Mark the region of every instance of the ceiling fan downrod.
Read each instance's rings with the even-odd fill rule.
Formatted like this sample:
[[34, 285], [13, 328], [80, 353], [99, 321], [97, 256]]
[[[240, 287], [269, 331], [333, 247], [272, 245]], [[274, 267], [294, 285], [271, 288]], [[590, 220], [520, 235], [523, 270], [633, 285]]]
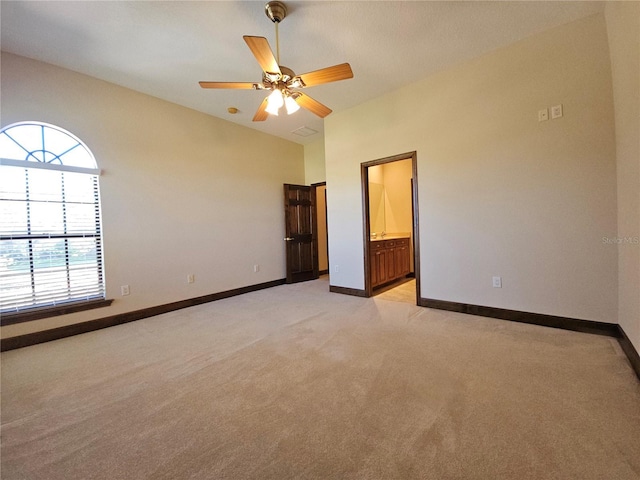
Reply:
[[283, 2], [277, 1], [269, 1], [265, 6], [265, 13], [270, 20], [275, 24], [276, 40], [276, 59], [279, 65], [280, 63], [279, 34], [278, 26], [281, 21], [286, 17], [287, 13], [286, 7]]

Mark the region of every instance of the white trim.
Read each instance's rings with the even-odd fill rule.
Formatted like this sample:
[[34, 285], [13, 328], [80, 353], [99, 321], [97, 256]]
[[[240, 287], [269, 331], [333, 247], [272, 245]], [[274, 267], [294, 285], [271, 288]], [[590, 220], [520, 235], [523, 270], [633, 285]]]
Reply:
[[90, 174], [101, 176], [101, 169], [94, 169], [82, 167], [69, 166], [42, 162], [18, 160], [0, 158], [0, 165], [13, 166], [27, 168], [37, 168], [49, 170], [67, 171], [70, 172]]

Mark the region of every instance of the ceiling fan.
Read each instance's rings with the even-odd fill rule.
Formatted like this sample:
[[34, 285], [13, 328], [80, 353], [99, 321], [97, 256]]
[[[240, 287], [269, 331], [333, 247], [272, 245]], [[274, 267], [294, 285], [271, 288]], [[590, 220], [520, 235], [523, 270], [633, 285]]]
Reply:
[[267, 119], [269, 114], [277, 115], [280, 108], [284, 105], [288, 114], [293, 113], [302, 107], [323, 118], [332, 113], [331, 109], [298, 90], [303, 88], [351, 78], [353, 73], [349, 64], [345, 63], [298, 75], [288, 68], [279, 64], [279, 48], [278, 25], [286, 16], [286, 6], [280, 1], [271, 1], [265, 5], [265, 12], [268, 18], [275, 24], [276, 34], [277, 57], [275, 58], [266, 38], [254, 36], [242, 36], [264, 72], [261, 83], [243, 82], [215, 82], [203, 81], [199, 83], [202, 88], [227, 89], [244, 89], [267, 90], [273, 91], [262, 102], [253, 118], [253, 121], [263, 121]]

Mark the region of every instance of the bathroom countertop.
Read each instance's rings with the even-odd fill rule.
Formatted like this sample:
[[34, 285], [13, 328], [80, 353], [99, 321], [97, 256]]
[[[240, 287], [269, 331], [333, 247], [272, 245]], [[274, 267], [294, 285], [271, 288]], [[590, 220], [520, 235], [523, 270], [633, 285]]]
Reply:
[[399, 239], [410, 238], [410, 234], [388, 234], [383, 237], [379, 236], [375, 238], [370, 238], [370, 241], [392, 240]]

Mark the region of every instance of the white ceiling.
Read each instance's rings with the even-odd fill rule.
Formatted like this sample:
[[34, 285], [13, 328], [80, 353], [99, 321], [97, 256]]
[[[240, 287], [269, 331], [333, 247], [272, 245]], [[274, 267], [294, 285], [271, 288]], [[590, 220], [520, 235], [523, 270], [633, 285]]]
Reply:
[[[203, 90], [198, 85], [199, 80], [257, 82], [261, 81], [261, 69], [243, 40], [242, 35], [266, 36], [275, 52], [275, 26], [264, 14], [264, 1], [11, 1], [1, 0], [1, 50], [67, 68], [299, 143], [314, 141], [322, 136], [323, 120], [302, 109], [291, 116], [270, 117], [266, 122], [252, 122], [252, 118], [266, 92], [244, 90]], [[425, 77], [438, 71], [553, 27], [602, 11], [603, 2], [507, 1], [490, 2], [472, 1], [285, 1], [289, 15], [279, 26], [281, 63], [300, 74], [349, 61], [355, 74], [353, 79], [305, 89], [306, 93], [338, 112]], [[307, 137], [293, 136], [292, 131], [304, 126], [317, 130], [318, 134]], [[230, 105], [239, 108], [238, 115], [226, 113]]]

